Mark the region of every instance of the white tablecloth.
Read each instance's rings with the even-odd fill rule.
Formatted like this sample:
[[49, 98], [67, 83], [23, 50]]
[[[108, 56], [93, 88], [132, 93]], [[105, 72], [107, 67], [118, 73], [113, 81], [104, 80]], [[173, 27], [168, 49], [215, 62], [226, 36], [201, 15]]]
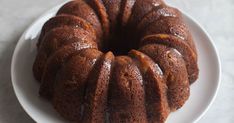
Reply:
[[[214, 40], [214, 44], [215, 43], [219, 52], [222, 64], [222, 84], [216, 99], [214, 103], [205, 115], [198, 123], [230, 123], [234, 122], [234, 72], [232, 71], [234, 67], [234, 0], [166, 0], [172, 4], [171, 5], [175, 6], [189, 14], [195, 18], [208, 32]], [[12, 54], [14, 50], [16, 44], [20, 36], [27, 27], [40, 15], [47, 10], [56, 5], [64, 1], [62, 0], [0, 0], [0, 123], [31, 123], [35, 122], [24, 112], [17, 100], [12, 88], [10, 74], [10, 66]]]

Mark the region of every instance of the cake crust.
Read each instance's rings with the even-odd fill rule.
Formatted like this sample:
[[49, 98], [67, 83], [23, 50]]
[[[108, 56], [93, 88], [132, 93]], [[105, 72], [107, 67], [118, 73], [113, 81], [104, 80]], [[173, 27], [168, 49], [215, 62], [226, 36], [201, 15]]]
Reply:
[[180, 108], [185, 102], [188, 99], [189, 95], [189, 81], [187, 73], [187, 70], [182, 57], [176, 50], [172, 48], [168, 48], [162, 45], [156, 44], [152, 45], [147, 45], [143, 47], [142, 47], [141, 51], [146, 54], [154, 60], [154, 62], [158, 63], [163, 72], [163, 77], [165, 78], [167, 87], [167, 92], [168, 104], [170, 107], [170, 111], [174, 111]]
[[83, 29], [84, 28], [74, 28], [67, 26], [63, 27], [59, 27], [52, 30], [46, 34], [39, 49], [38, 48], [38, 53], [36, 57], [36, 59], [33, 65], [33, 70], [35, 78], [40, 81], [44, 70], [47, 59], [58, 49], [63, 46], [74, 42], [87, 40], [95, 42], [94, 41], [94, 40], [88, 31]]
[[[103, 34], [101, 22], [98, 17], [99, 16], [95, 13], [94, 9], [91, 8], [85, 1], [81, 0], [74, 0], [76, 1], [72, 1], [67, 3], [63, 6], [61, 7], [57, 13], [57, 15], [65, 14], [77, 16], [85, 20], [91, 24], [95, 30], [98, 38], [97, 42], [98, 41], [101, 41], [103, 37]], [[99, 44], [99, 45], [103, 43], [100, 42]]]
[[171, 112], [175, 111], [182, 107], [188, 99], [190, 94], [190, 85], [196, 81], [198, 77], [199, 71], [197, 62], [198, 58], [196, 48], [190, 31], [183, 19], [182, 13], [177, 9], [169, 6], [162, 0], [76, 0], [65, 3], [58, 11], [57, 14], [46, 22], [43, 26], [38, 41], [36, 58], [33, 67], [33, 72], [34, 76], [40, 83], [39, 93], [41, 97], [48, 99], [59, 114], [66, 119], [72, 122], [85, 123], [102, 123], [106, 122], [123, 123], [164, 123]]
[[139, 70], [133, 62], [131, 58], [130, 57], [122, 56], [118, 56], [115, 60], [115, 65], [113, 69], [113, 75], [110, 82], [109, 101], [109, 112], [110, 116], [109, 118], [110, 122], [115, 122], [119, 123], [124, 122], [131, 122], [146, 123], [147, 121], [146, 110], [144, 104], [144, 95], [143, 82], [142, 77]]
[[84, 114], [82, 122], [87, 123], [87, 122], [98, 123], [104, 123], [107, 116], [106, 114], [107, 110], [107, 108], [108, 88], [112, 65], [112, 63], [114, 59], [114, 55], [110, 52], [109, 52], [105, 54], [97, 61], [97, 62], [91, 72], [90, 77], [88, 80], [87, 85], [85, 97], [84, 108]]
[[[79, 52], [72, 57], [63, 67], [58, 73], [56, 77], [56, 85], [54, 91], [53, 104], [56, 110], [64, 117], [72, 121], [81, 122], [82, 120], [83, 111], [84, 95], [88, 76], [92, 68], [95, 63], [100, 57], [102, 53], [95, 49], [84, 49]], [[82, 69], [82, 71], [79, 70]]]
[[44, 97], [50, 100], [53, 98], [54, 89], [55, 79], [56, 81], [56, 76], [58, 72], [67, 61], [75, 54], [81, 50], [89, 48], [92, 48], [97, 49], [97, 44], [91, 41], [82, 41], [78, 42], [75, 42], [64, 46], [55, 52], [48, 60], [45, 66], [43, 74], [40, 88], [39, 92], [40, 96]]
[[50, 19], [43, 25], [40, 36], [38, 40], [38, 42], [37, 46], [39, 47], [45, 35], [46, 34], [50, 31], [55, 28], [61, 27], [65, 27], [68, 26], [74, 28], [84, 28], [82, 29], [89, 31], [87, 32], [91, 33], [90, 35], [95, 41], [97, 40], [95, 31], [93, 27], [85, 20], [77, 16], [62, 14], [57, 16], [56, 16]]

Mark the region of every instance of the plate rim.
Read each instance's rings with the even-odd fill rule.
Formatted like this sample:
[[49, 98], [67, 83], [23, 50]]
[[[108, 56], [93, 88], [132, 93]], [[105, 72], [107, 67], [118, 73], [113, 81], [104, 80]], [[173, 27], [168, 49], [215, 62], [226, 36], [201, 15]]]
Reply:
[[194, 25], [195, 23], [207, 37], [209, 39], [209, 43], [210, 43], [214, 51], [215, 55], [218, 65], [217, 67], [218, 71], [218, 75], [217, 86], [215, 90], [215, 93], [213, 93], [213, 96], [211, 100], [207, 106], [200, 115], [200, 116], [196, 118], [193, 122], [195, 123], [199, 121], [207, 112], [210, 109], [214, 102], [217, 96], [221, 83], [221, 75], [222, 77], [221, 70], [222, 70], [220, 57], [219, 54], [219, 53], [213, 39], [210, 35], [205, 29], [196, 19], [186, 12], [180, 9], [179, 9], [182, 13], [183, 15], [188, 17], [189, 19], [193, 21]]
[[[186, 17], [190, 20], [197, 26], [199, 27], [202, 32], [209, 40], [209, 44], [211, 44], [211, 48], [214, 50], [215, 58], [216, 59], [218, 64], [217, 69], [218, 74], [217, 85], [209, 103], [203, 110], [201, 114], [191, 122], [195, 122], [194, 123], [199, 121], [207, 112], [210, 108], [214, 102], [217, 96], [221, 83], [221, 62], [220, 58], [219, 53], [213, 39], [201, 24], [189, 14], [182, 10], [178, 8], [181, 11], [182, 15]], [[49, 13], [53, 11], [57, 8], [61, 6], [66, 3], [68, 2], [66, 1], [65, 1], [43, 12], [42, 13], [42, 14], [32, 22], [22, 34], [19, 39], [15, 47], [11, 60], [11, 81], [13, 88], [15, 94], [18, 101], [23, 109], [34, 121], [38, 122], [35, 117], [31, 115], [29, 109], [23, 104], [21, 99], [17, 93], [16, 94], [17, 87], [16, 89], [14, 74], [13, 72], [15, 67], [14, 66], [15, 60], [16, 62], [16, 55], [18, 50], [19, 52], [20, 46], [22, 43], [23, 38], [33, 25], [35, 25], [38, 21]]]

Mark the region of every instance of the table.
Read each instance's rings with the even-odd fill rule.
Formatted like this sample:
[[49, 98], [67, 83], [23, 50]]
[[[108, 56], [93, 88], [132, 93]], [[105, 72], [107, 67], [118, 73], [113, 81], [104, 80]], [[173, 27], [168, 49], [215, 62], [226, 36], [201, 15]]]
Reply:
[[[217, 123], [232, 123], [234, 120], [234, 105], [232, 104], [234, 101], [234, 72], [232, 72], [232, 68], [234, 68], [234, 29], [233, 31], [234, 23], [234, 0], [205, 0], [201, 1], [195, 0], [166, 0], [173, 5], [189, 14], [199, 22], [208, 32], [214, 40], [215, 45], [216, 45], [220, 55], [222, 67], [222, 83], [219, 92], [215, 101], [211, 107], [205, 115], [198, 123], [210, 123], [208, 122]], [[11, 58], [16, 44], [20, 36], [27, 27], [39, 16], [44, 12], [49, 9], [58, 4], [64, 2], [63, 0], [38, 0], [34, 1], [30, 0], [1, 0], [0, 3], [0, 81], [0, 123], [14, 123], [18, 122], [23, 123], [32, 123], [34, 122], [24, 111], [17, 100], [12, 87], [11, 83], [10, 70]]]

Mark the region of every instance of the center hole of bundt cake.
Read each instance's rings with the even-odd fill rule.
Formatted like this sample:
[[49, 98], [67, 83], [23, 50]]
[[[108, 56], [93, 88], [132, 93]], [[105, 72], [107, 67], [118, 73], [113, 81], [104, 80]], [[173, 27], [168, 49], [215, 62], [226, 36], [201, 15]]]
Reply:
[[122, 32], [124, 31], [118, 31], [117, 32], [116, 31], [114, 35], [113, 33], [106, 42], [105, 46], [104, 44], [103, 52], [107, 52], [109, 51], [113, 52], [113, 54], [118, 56], [119, 55], [127, 55], [130, 50], [134, 49], [138, 49], [138, 43], [133, 43], [134, 41], [135, 40], [131, 37], [127, 35], [129, 34]]

